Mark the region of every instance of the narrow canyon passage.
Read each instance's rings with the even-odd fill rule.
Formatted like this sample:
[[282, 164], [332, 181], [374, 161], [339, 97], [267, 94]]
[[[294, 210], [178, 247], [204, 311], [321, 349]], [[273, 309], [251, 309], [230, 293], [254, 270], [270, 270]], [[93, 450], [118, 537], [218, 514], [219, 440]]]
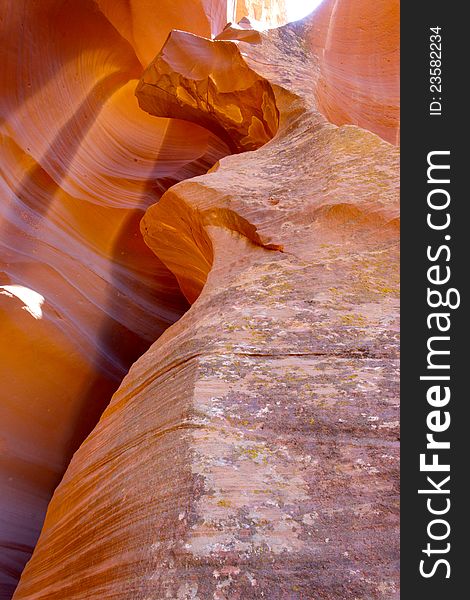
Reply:
[[[32, 10], [10, 11], [4, 27], [11, 50], [2, 81], [7, 93], [2, 96], [2, 146], [3, 202], [1, 210], [0, 237], [2, 247], [0, 293], [2, 402], [0, 406], [2, 427], [0, 467], [2, 481], [0, 535], [0, 599], [10, 598], [42, 527], [47, 505], [71, 458], [96, 423], [131, 365], [189, 306], [172, 272], [146, 247], [138, 226], [146, 208], [177, 182], [204, 173], [231, 150], [218, 136], [196, 122], [151, 117], [140, 109], [134, 94], [141, 68], [132, 49], [90, 1], [78, 7], [72, 2], [48, 2]], [[41, 46], [46, 69], [33, 71], [35, 46]], [[40, 299], [40, 311], [33, 314], [24, 299], [29, 294]], [[16, 88], [12, 86], [18, 66], [26, 69]], [[84, 27], [70, 30], [70, 24], [74, 19]], [[67, 67], [76, 64], [76, 73]]]
[[[146, 206], [156, 201], [166, 188], [179, 178], [204, 172], [222, 153], [217, 151], [213, 157], [203, 158], [168, 177], [158, 179], [160, 163], [156, 163], [155, 179], [150, 175], [141, 203], [132, 209], [101, 208], [82, 202], [78, 213], [59, 196], [54, 205], [38, 217], [34, 205], [28, 205], [28, 197], [35, 201], [42, 173], [35, 169], [23, 184], [21, 202], [15, 205], [15, 210], [34, 220], [33, 225], [48, 242], [44, 246], [28, 232], [16, 217], [8, 219], [1, 232], [4, 263], [0, 294], [2, 404], [1, 408], [2, 436], [1, 472], [2, 478], [1, 513], [1, 598], [10, 598], [25, 562], [29, 559], [41, 527], [47, 505], [73, 454], [92, 429], [131, 365], [163, 331], [183, 314], [188, 305], [173, 275], [144, 244], [138, 227]], [[14, 286], [38, 293], [43, 300], [39, 319], [23, 308], [28, 305], [13, 293]], [[171, 136], [171, 124], [166, 127], [166, 134]], [[63, 233], [64, 220], [70, 232]], [[17, 243], [24, 239], [20, 254]]]
[[[209, 12], [205, 2], [195, 2], [191, 33], [162, 34], [167, 22], [185, 29], [163, 2], [158, 25], [133, 2], [132, 29], [124, 2], [84, 2], [82, 6], [52, 0], [35, 13], [20, 15], [27, 39], [48, 48], [50, 71], [32, 82], [24, 76], [24, 104], [5, 103], [2, 134], [7, 203], [2, 206], [5, 292], [0, 295], [5, 340], [1, 352], [6, 381], [2, 465], [6, 494], [2, 498], [2, 599], [10, 598], [22, 568], [33, 547], [52, 491], [67, 468], [50, 504], [42, 535], [15, 594], [15, 599], [158, 598], [310, 598], [313, 589], [327, 599], [350, 596], [397, 598], [397, 439], [398, 173], [396, 89], [396, 2], [361, 2], [368, 17], [367, 27], [348, 2], [326, 2], [306, 21], [260, 34], [245, 24], [225, 28], [224, 3]], [[13, 284], [25, 286], [43, 296], [42, 318], [37, 320], [7, 288]], [[51, 147], [31, 127], [20, 129], [27, 120], [54, 131]], [[65, 38], [71, 14], [90, 29]], [[60, 112], [45, 110], [53, 92], [63, 101]], [[352, 55], [350, 37], [361, 31]], [[343, 100], [353, 92], [356, 103]], [[9, 42], [19, 52], [15, 36]]]

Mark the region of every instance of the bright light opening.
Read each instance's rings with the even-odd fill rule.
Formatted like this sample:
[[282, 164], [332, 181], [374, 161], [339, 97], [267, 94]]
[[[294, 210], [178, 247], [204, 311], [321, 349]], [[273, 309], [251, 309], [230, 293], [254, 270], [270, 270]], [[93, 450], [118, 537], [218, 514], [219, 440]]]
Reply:
[[323, 0], [285, 0], [286, 6], [287, 17], [289, 22], [300, 20], [312, 12]]
[[42, 311], [42, 305], [45, 299], [42, 295], [27, 287], [19, 285], [7, 285], [5, 286], [0, 286], [0, 293], [11, 297], [15, 297], [22, 301], [24, 305], [22, 308], [28, 312], [32, 316], [36, 319], [41, 319], [43, 314]]

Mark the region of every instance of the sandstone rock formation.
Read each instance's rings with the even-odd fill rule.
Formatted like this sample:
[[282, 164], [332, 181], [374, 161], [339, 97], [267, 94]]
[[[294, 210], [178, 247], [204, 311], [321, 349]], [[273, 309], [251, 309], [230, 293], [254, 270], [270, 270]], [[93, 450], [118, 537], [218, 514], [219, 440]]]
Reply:
[[376, 132], [384, 139], [394, 144], [398, 143], [399, 118], [399, 1], [381, 1], [372, 3], [367, 0], [360, 0], [353, 2], [322, 2], [315, 14], [315, 19], [306, 37], [306, 41], [318, 58], [321, 77], [316, 88], [319, 109], [334, 124], [352, 123]]
[[232, 153], [255, 150], [270, 140], [277, 131], [279, 116], [271, 84], [247, 66], [234, 43], [221, 40], [217, 42], [179, 31], [175, 31], [170, 34], [164, 47], [157, 57], [145, 71], [136, 91], [141, 108], [151, 114], [183, 119], [202, 125], [225, 142]]
[[237, 0], [233, 2], [233, 21], [237, 23], [244, 18], [248, 16], [257, 21], [261, 24], [265, 24], [271, 26], [278, 26], [287, 23], [287, 17], [286, 4], [289, 0], [282, 0], [275, 2], [271, 0]]
[[[397, 598], [397, 346], [398, 154], [394, 145], [398, 130], [398, 6], [394, 0], [327, 2], [302, 22], [258, 34], [246, 23], [225, 28], [229, 8], [225, 2], [193, 1], [186, 12], [173, 3], [85, 1], [42, 0], [21, 12], [5, 0], [6, 65], [2, 72], [2, 255], [0, 301], [2, 324], [2, 508], [2, 598], [8, 598], [34, 543], [53, 489], [69, 464], [49, 506], [42, 534], [14, 597], [18, 599], [149, 598]], [[138, 357], [93, 430], [88, 434], [133, 361]], [[38, 47], [44, 69], [36, 68]]]

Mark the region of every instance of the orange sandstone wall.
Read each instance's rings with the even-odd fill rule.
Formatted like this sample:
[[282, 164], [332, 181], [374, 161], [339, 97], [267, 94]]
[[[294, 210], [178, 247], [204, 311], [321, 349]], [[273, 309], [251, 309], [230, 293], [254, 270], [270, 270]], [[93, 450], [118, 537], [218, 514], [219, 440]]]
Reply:
[[234, 0], [234, 21], [237, 22], [246, 17], [248, 17], [267, 24], [271, 27], [283, 25], [288, 22], [287, 17], [286, 4], [285, 0], [279, 0], [275, 1], [269, 0]]
[[[173, 275], [157, 260], [143, 242], [138, 225], [144, 211], [172, 183], [204, 172], [229, 149], [202, 126], [151, 117], [141, 110], [133, 93], [142, 69], [160, 47], [173, 26], [190, 28], [204, 35], [226, 23], [222, 8], [208, 14], [203, 4], [196, 1], [184, 20], [178, 20], [172, 2], [166, 12], [154, 3], [135, 3], [132, 20], [124, 12], [129, 3], [51, 0], [23, 3], [2, 0], [2, 67], [0, 71], [0, 167], [2, 172], [0, 215], [0, 286], [19, 285], [44, 297], [40, 316], [33, 316], [17, 296], [0, 287], [0, 375], [2, 380], [0, 410], [0, 472], [2, 477], [0, 536], [0, 598], [10, 597], [16, 581], [35, 544], [50, 497], [74, 451], [93, 426], [133, 361], [188, 307]], [[137, 43], [122, 29], [131, 26]]]
[[318, 56], [321, 76], [316, 92], [320, 110], [335, 124], [352, 123], [374, 131], [391, 143], [398, 143], [399, 135], [399, 0], [378, 0], [372, 3], [367, 0], [352, 2], [323, 2], [317, 9], [307, 36], [307, 42]]
[[[242, 39], [238, 29], [226, 30], [223, 42], [207, 41], [222, 31], [229, 11], [225, 2], [193, 1], [181, 7], [173, 2], [41, 0], [23, 4], [2, 0], [3, 67], [0, 71], [1, 193], [0, 215], [1, 437], [0, 599], [10, 598], [22, 569], [32, 551], [49, 503], [45, 527], [15, 595], [15, 599], [149, 598], [279, 598], [398, 597], [397, 402], [398, 154], [395, 146], [398, 129], [398, 13], [395, 1], [326, 2], [305, 21], [240, 41], [236, 48], [227, 38]], [[96, 428], [95, 422], [122, 381]], [[172, 34], [174, 27], [195, 35]], [[49, 498], [66, 470], [50, 504]]]

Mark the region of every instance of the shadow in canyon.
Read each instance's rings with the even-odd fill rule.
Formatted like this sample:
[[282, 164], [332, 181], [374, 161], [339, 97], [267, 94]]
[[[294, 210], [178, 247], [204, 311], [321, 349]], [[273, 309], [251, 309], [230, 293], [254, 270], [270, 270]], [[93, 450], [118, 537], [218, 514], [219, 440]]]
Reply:
[[[158, 157], [144, 187], [139, 205], [127, 215], [114, 242], [110, 261], [112, 265], [107, 302], [104, 312], [107, 316], [96, 338], [95, 376], [89, 380], [79, 395], [76, 423], [61, 461], [64, 466], [63, 472], [49, 475], [49, 493], [40, 499], [40, 507], [32, 514], [27, 510], [22, 514], [21, 489], [15, 503], [18, 523], [9, 522], [4, 533], [0, 532], [0, 546], [3, 555], [0, 561], [0, 600], [9, 600], [13, 594], [24, 567], [35, 547], [42, 525], [48, 503], [74, 453], [92, 430], [130, 367], [168, 327], [180, 318], [190, 306], [181, 292], [174, 276], [145, 244], [140, 231], [140, 221], [148, 206], [158, 201], [165, 191], [177, 182], [206, 172], [222, 156], [229, 153], [228, 148], [225, 153], [214, 156], [209, 153], [188, 164], [170, 177], [162, 175]], [[39, 222], [48, 215], [49, 204], [30, 191], [39, 188], [40, 179], [46, 175], [39, 165], [26, 175], [16, 193], [37, 216]], [[63, 147], [64, 141], [69, 139], [84, 111], [89, 110], [89, 103], [86, 99], [77, 112], [62, 129], [47, 151], [47, 159], [53, 159]], [[48, 199], [52, 201], [83, 138], [99, 112], [92, 118], [88, 118], [87, 127], [80, 130], [63, 161], [65, 168], [59, 180], [54, 183]], [[118, 291], [123, 288], [130, 289], [137, 299], [139, 317], [146, 325], [143, 330], [136, 332], [124, 324], [123, 314], [137, 309], [131, 298], [124, 298]], [[116, 74], [90, 92], [100, 96], [100, 109], [105, 101], [122, 82]], [[14, 261], [15, 243], [18, 247], [18, 233], [13, 226], [3, 232], [3, 238], [9, 240], [9, 247]], [[36, 475], [30, 468], [31, 482], [24, 482], [31, 497], [44, 495], [44, 489], [35, 489]], [[22, 242], [34, 246], [35, 241], [32, 237], [26, 240], [22, 237]], [[117, 369], [110, 370], [110, 356]], [[156, 311], [147, 311], [148, 307], [158, 307]], [[171, 120], [167, 129], [170, 134], [172, 124]], [[145, 277], [139, 277], [146, 270]]]

